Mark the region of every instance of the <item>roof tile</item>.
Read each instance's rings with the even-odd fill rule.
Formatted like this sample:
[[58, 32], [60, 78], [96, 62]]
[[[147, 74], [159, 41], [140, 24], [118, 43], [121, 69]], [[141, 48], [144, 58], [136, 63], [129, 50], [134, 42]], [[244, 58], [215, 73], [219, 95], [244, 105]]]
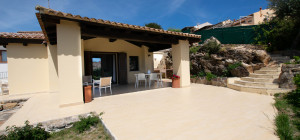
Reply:
[[43, 40], [45, 38], [42, 32], [40, 31], [25, 31], [21, 32], [14, 33], [4, 32], [0, 32], [0, 38], [7, 38], [22, 39], [39, 39]]
[[201, 36], [202, 35], [188, 34], [180, 32], [167, 31], [160, 29], [148, 28], [148, 27], [133, 25], [125, 24], [123, 23], [113, 22], [106, 20], [91, 18], [86, 17], [82, 17], [79, 15], [73, 15], [69, 13], [64, 13], [60, 11], [56, 11], [52, 9], [47, 8], [40, 6], [36, 6], [36, 10], [38, 10], [41, 14], [45, 14], [50, 15], [61, 17], [72, 19], [76, 19], [79, 20], [92, 22], [97, 23], [105, 24], [114, 26], [118, 26], [122, 27], [135, 29], [139, 30], [150, 31], [160, 33], [175, 35], [179, 36], [183, 36], [193, 38], [200, 38]]

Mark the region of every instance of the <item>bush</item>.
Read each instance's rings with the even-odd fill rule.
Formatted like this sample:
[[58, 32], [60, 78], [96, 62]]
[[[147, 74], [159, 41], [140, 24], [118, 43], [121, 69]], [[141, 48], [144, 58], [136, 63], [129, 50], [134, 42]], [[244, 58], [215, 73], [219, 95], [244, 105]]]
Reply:
[[276, 130], [277, 135], [279, 136], [281, 140], [292, 140], [293, 138], [293, 133], [292, 129], [288, 115], [282, 113], [278, 115], [277, 115], [275, 120]]
[[240, 62], [236, 62], [238, 63], [230, 64], [228, 65], [227, 69], [223, 71], [223, 75], [221, 76], [227, 77], [231, 77], [232, 76], [230, 71], [238, 67], [242, 66], [242, 63]]
[[207, 42], [209, 43], [204, 44], [201, 49], [205, 52], [209, 54], [214, 54], [218, 53], [221, 47], [221, 43], [220, 45], [216, 40], [211, 40], [209, 41]]
[[90, 129], [91, 126], [93, 126], [97, 125], [100, 121], [100, 120], [99, 116], [93, 115], [87, 117], [86, 118], [82, 117], [80, 117], [80, 121], [79, 121], [75, 123], [74, 124], [74, 128], [80, 133], [81, 133], [89, 129]]
[[189, 77], [193, 78], [197, 78], [197, 75], [192, 75]]
[[300, 64], [300, 57], [298, 56], [296, 56], [292, 57], [296, 60], [295, 61], [294, 63], [296, 64]]
[[206, 75], [207, 74], [203, 71], [199, 71], [201, 72], [198, 72], [197, 77], [205, 77]]
[[294, 78], [294, 82], [298, 89], [300, 88], [300, 74], [297, 74]]
[[45, 130], [43, 127], [42, 129], [40, 124], [35, 127], [34, 127], [31, 125], [29, 125], [29, 121], [26, 121], [24, 127], [18, 127], [14, 126], [10, 127], [7, 128], [6, 131], [8, 133], [5, 137], [5, 135], [3, 135], [0, 137], [1, 139], [12, 140], [44, 140], [50, 137], [50, 136], [49, 132], [45, 131]]
[[230, 71], [240, 66], [242, 66], [242, 63], [240, 62], [236, 62], [238, 63], [230, 64], [229, 63], [227, 70]]
[[217, 78], [217, 76], [211, 73], [206, 73], [206, 78], [209, 82], [210, 81], [214, 78]]
[[195, 53], [197, 53], [200, 48], [200, 46], [194, 46], [190, 48], [190, 54]]

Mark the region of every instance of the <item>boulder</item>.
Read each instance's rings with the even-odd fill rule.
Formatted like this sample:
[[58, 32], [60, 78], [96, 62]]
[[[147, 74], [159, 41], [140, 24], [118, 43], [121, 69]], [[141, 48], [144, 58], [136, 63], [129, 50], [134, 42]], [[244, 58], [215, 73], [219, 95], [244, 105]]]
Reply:
[[241, 66], [238, 67], [230, 71], [231, 74], [235, 77], [245, 77], [249, 76], [249, 73], [247, 69]]
[[279, 83], [279, 87], [282, 88], [295, 89], [297, 88], [295, 84], [294, 85], [294, 80], [293, 80], [296, 75], [299, 74], [300, 74], [300, 64], [283, 64], [282, 66], [281, 73], [278, 80]]
[[215, 42], [218, 44], [216, 45], [221, 45], [221, 42], [219, 40], [212, 36], [212, 38], [211, 36], [208, 40], [207, 38], [202, 45], [203, 46], [204, 46], [210, 42]]
[[[210, 72], [218, 76], [224, 76], [225, 72], [229, 65], [241, 62], [244, 68], [237, 68], [243, 71], [239, 72], [233, 69], [234, 76], [247, 76], [252, 73], [256, 70], [258, 70], [263, 67], [269, 63], [270, 57], [265, 50], [263, 50], [262, 46], [249, 45], [241, 44], [237, 45], [233, 44], [225, 44], [221, 45], [219, 52], [215, 52], [211, 53], [207, 52], [207, 49], [201, 49], [204, 45], [202, 44], [197, 52], [190, 54], [191, 75], [196, 75], [201, 71]], [[168, 54], [170, 56], [166, 57], [166, 62], [167, 68], [172, 68], [172, 57], [171, 50]], [[204, 42], [205, 45], [210, 41], [215, 40], [220, 43], [213, 37]]]
[[263, 63], [265, 65], [267, 65], [271, 59], [271, 58], [267, 53], [266, 51], [262, 50], [258, 50], [254, 51], [254, 52], [256, 59]]
[[242, 61], [242, 66], [247, 69], [247, 70], [249, 73], [253, 73], [254, 71], [252, 65], [247, 64], [243, 62]]

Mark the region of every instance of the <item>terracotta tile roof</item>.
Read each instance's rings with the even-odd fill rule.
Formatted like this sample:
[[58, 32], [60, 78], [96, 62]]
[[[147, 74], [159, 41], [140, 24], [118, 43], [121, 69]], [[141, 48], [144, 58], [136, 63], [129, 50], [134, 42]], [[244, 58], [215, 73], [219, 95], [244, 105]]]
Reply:
[[0, 32], [0, 38], [4, 38], [17, 39], [31, 39], [44, 40], [44, 34], [40, 31], [19, 31], [21, 32], [14, 33], [4, 32]]
[[107, 20], [98, 19], [85, 17], [81, 17], [80, 15], [73, 15], [69, 13], [65, 13], [51, 9], [40, 6], [36, 6], [36, 8], [35, 9], [39, 11], [40, 14], [44, 14], [54, 16], [70, 19], [84, 21], [96, 23], [109, 25], [118, 27], [131, 29], [138, 30], [154, 32], [165, 34], [168, 34], [177, 36], [181, 36], [189, 38], [201, 38], [201, 35], [190, 34], [186, 33], [169, 31], [164, 30], [160, 29], [150, 28], [149, 27], [133, 25], [121, 23], [109, 21]]

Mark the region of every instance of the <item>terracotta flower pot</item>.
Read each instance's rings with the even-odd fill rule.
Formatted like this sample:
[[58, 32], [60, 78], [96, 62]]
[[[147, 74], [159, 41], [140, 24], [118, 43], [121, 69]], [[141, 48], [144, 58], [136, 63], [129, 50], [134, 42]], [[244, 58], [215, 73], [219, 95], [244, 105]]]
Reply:
[[173, 78], [172, 81], [172, 88], [180, 88], [180, 78]]

